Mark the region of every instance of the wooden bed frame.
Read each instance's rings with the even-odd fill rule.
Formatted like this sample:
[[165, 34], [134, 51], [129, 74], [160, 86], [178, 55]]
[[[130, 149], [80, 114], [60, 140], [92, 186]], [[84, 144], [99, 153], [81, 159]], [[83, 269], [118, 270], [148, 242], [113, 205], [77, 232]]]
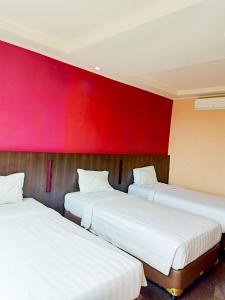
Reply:
[[[168, 184], [169, 166], [169, 156], [165, 155], [131, 155], [109, 154], [75, 154], [53, 153], [7, 152], [0, 152], [0, 175], [6, 175], [18, 172], [25, 172], [24, 197], [31, 197], [56, 210], [64, 215], [64, 197], [66, 193], [72, 192], [78, 190], [76, 169], [79, 168], [95, 170], [109, 170], [109, 183], [116, 189], [127, 192], [128, 187], [133, 181], [132, 169], [138, 167], [143, 167], [147, 165], [154, 165], [156, 169], [158, 180]], [[146, 277], [164, 288], [173, 296], [179, 296], [183, 290], [216, 263], [218, 258], [219, 246], [215, 246], [214, 248], [180, 271], [171, 270], [170, 275], [166, 276], [144, 263]], [[80, 219], [65, 211], [65, 217], [80, 225]], [[225, 249], [225, 237], [223, 236], [224, 246]]]
[[224, 254], [225, 252], [225, 233], [222, 234], [221, 243], [221, 253]]

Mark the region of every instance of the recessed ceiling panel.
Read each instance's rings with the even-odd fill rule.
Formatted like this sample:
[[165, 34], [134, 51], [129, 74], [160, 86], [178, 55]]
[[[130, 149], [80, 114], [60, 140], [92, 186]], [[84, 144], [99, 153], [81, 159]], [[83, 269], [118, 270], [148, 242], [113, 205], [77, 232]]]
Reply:
[[[0, 18], [6, 19], [13, 23], [21, 25], [53, 37], [65, 40], [81, 37], [94, 30], [100, 29], [107, 24], [118, 19], [134, 10], [134, 11], [150, 2], [147, 0], [125, 0], [119, 1], [115, 0], [111, 1], [107, 0], [39, 0], [35, 1], [29, 0], [5, 0], [0, 2]], [[149, 0], [153, 4], [157, 2], [157, 0]]]

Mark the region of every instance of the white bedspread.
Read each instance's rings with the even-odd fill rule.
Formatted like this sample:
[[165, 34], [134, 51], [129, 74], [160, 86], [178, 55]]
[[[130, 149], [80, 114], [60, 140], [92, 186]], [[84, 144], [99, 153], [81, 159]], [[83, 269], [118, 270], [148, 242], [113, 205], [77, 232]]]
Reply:
[[77, 192], [71, 194], [76, 204], [76, 199], [83, 199], [82, 225], [110, 242], [120, 248], [142, 260], [166, 275], [168, 275], [171, 267], [175, 269], [181, 269], [210, 249], [220, 241], [221, 235], [221, 229], [219, 224], [210, 220], [169, 208], [162, 205], [152, 203], [118, 191], [111, 192], [103, 192], [84, 194]]
[[74, 200], [74, 193], [67, 193], [65, 196], [64, 206], [65, 210], [70, 212], [74, 215], [80, 218], [82, 218], [83, 214], [83, 208], [85, 204], [85, 201], [83, 201], [83, 197], [76, 197], [76, 203]]
[[131, 194], [136, 195], [148, 200], [191, 213], [197, 214], [201, 216], [207, 217], [216, 221], [221, 224], [223, 233], [225, 233], [225, 198], [217, 196], [201, 193], [186, 189], [176, 186], [160, 183], [149, 185], [130, 185], [128, 193]]
[[20, 203], [3, 205], [0, 206], [0, 235], [1, 239], [0, 254], [0, 300], [113, 300], [117, 299], [126, 300], [138, 297], [141, 285], [145, 283], [142, 266], [140, 262], [117, 249], [59, 215], [58, 213], [46, 207], [34, 200], [29, 199]]

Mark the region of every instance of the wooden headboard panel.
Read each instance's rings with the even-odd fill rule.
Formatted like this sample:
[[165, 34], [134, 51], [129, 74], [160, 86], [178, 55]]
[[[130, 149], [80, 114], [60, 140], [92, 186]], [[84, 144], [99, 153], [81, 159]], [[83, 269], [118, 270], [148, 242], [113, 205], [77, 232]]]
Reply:
[[46, 191], [46, 176], [48, 157], [48, 153], [40, 153], [18, 152], [0, 152], [0, 175], [7, 175], [13, 173], [21, 172], [25, 172], [24, 193], [24, 197], [32, 197], [44, 203], [49, 206], [51, 206], [51, 202], [50, 195]]
[[[80, 168], [92, 170], [109, 170], [109, 182], [114, 188], [126, 192], [129, 185], [133, 182], [132, 169], [137, 167], [141, 167], [149, 165], [154, 165], [157, 173], [158, 179], [163, 182], [168, 182], [169, 166], [169, 156], [147, 155], [125, 155], [103, 154], [75, 154], [53, 153], [7, 152], [0, 152], [0, 175], [7, 175], [11, 173], [21, 172], [25, 172], [24, 196], [34, 198], [48, 206], [53, 208], [62, 213], [64, 208], [64, 197], [66, 193], [78, 190], [77, 176], [76, 169]], [[51, 170], [48, 169], [51, 164]], [[48, 181], [50, 178], [50, 184]]]
[[79, 168], [90, 170], [109, 170], [109, 182], [113, 187], [118, 188], [119, 165], [119, 161], [115, 155], [93, 154], [51, 154], [50, 157], [53, 161], [52, 186], [51, 192], [52, 196], [52, 200], [57, 210], [62, 211], [64, 204], [64, 196], [66, 193], [79, 190], [78, 185], [78, 178], [76, 170]]
[[133, 169], [136, 168], [143, 167], [151, 165], [154, 165], [156, 171], [157, 177], [160, 182], [168, 183], [169, 175], [169, 167], [170, 157], [167, 155], [123, 155], [122, 162], [122, 177], [121, 190], [125, 192], [127, 192], [129, 185], [133, 183]]

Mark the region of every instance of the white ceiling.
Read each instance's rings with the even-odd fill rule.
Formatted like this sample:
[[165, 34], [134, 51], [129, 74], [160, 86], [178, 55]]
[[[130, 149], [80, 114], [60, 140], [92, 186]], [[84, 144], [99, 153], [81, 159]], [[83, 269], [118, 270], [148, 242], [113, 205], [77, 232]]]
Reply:
[[94, 0], [0, 0], [0, 38], [5, 41], [13, 43], [93, 72], [94, 65], [101, 67], [100, 74], [159, 94], [174, 99], [212, 94], [225, 94], [225, 0]]

